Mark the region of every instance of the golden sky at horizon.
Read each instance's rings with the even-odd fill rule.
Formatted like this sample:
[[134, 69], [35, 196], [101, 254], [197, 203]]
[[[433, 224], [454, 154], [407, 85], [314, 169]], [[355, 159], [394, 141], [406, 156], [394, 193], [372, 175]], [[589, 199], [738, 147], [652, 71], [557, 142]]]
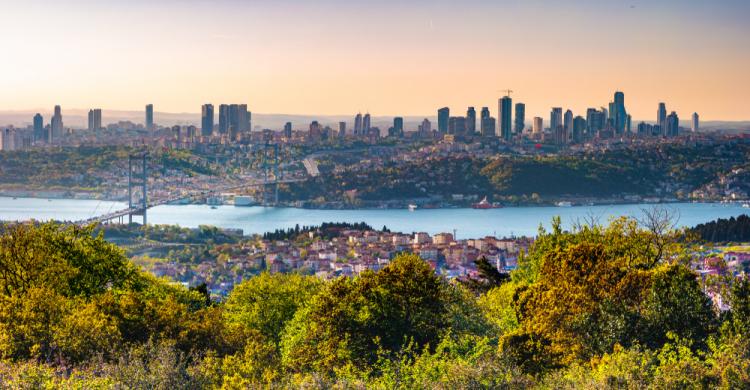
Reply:
[[32, 0], [3, 6], [6, 21], [0, 39], [4, 55], [0, 67], [0, 110], [18, 110], [52, 106], [139, 110], [148, 102], [163, 112], [199, 112], [201, 103], [245, 102], [253, 112], [334, 115], [368, 111], [376, 115], [433, 115], [436, 109], [445, 105], [460, 113], [468, 106], [489, 106], [495, 116], [501, 89], [514, 89], [513, 99], [527, 104], [527, 120], [534, 116], [548, 117], [550, 106], [561, 106], [583, 115], [586, 108], [607, 105], [616, 89], [625, 92], [626, 106], [636, 120], [653, 120], [659, 100], [686, 119], [696, 110], [704, 120], [750, 120], [746, 96], [750, 87], [750, 2], [731, 0], [713, 2], [693, 0], [617, 1], [579, 0], [553, 3], [540, 0], [470, 1], [414, 1], [406, 4], [393, 1], [335, 0], [315, 1], [197, 1], [56, 1]]

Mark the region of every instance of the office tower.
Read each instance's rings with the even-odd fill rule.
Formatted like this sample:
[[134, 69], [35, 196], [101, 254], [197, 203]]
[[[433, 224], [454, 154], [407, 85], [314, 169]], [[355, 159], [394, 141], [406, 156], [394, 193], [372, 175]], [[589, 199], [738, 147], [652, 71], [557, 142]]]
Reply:
[[586, 129], [586, 119], [581, 116], [576, 116], [573, 120], [573, 126], [572, 135], [574, 143], [579, 143], [583, 142], [584, 138], [584, 133]]
[[214, 122], [214, 108], [213, 104], [205, 104], [202, 106], [201, 123], [201, 135], [205, 137], [211, 136], [213, 132]]
[[362, 134], [362, 115], [363, 114], [359, 113], [355, 116], [354, 125], [354, 131], [353, 135], [358, 136]]
[[657, 124], [660, 128], [662, 133], [662, 135], [667, 135], [666, 130], [666, 125], [667, 113], [665, 103], [659, 103], [659, 105], [657, 113]]
[[309, 132], [308, 136], [310, 140], [318, 140], [321, 138], [322, 134], [322, 130], [320, 125], [318, 121], [312, 121], [309, 127]]
[[449, 134], [460, 135], [465, 134], [466, 130], [466, 117], [449, 117], [449, 127], [448, 132]]
[[153, 111], [153, 104], [149, 104], [145, 106], [145, 124], [146, 130], [150, 132], [154, 130]]
[[341, 121], [340, 123], [339, 121], [339, 130], [338, 132], [339, 138], [345, 138], [346, 134], [346, 123], [345, 121]]
[[283, 136], [288, 139], [292, 138], [292, 123], [290, 122], [286, 122], [283, 129]]
[[43, 118], [41, 114], [37, 113], [33, 118], [33, 136], [35, 141], [39, 141], [46, 140], [46, 136], [44, 127]]
[[488, 116], [483, 121], [481, 132], [483, 137], [496, 137], [496, 129], [497, 125], [496, 122], [496, 118]]
[[594, 108], [588, 108], [587, 111], [587, 115], [586, 119], [587, 125], [587, 130], [588, 136], [593, 136], [599, 131], [605, 129], [606, 119], [606, 113], [604, 110], [600, 111]]
[[495, 127], [494, 120], [491, 129], [488, 123], [491, 117], [490, 112], [488, 107], [482, 107], [480, 115], [480, 131], [482, 136], [487, 137], [495, 137]]
[[476, 113], [474, 107], [468, 107], [467, 111], [466, 120], [466, 130], [468, 134], [473, 135], [476, 131]]
[[626, 130], [628, 134], [631, 134], [632, 132], [632, 118], [630, 114], [628, 114], [626, 120]]
[[499, 132], [501, 138], [507, 141], [510, 141], [512, 137], [512, 100], [508, 95], [499, 99], [498, 104], [498, 118], [500, 130]]
[[532, 131], [535, 136], [538, 136], [542, 134], [544, 130], [543, 119], [544, 118], [538, 117], [534, 117], [533, 122]]
[[637, 132], [639, 136], [651, 136], [653, 133], [653, 127], [655, 126], [652, 126], [644, 122], [642, 122], [638, 124], [637, 128]]
[[566, 139], [565, 141], [567, 142], [569, 137], [573, 134], [573, 118], [574, 118], [573, 114], [571, 110], [567, 110], [564, 115], [564, 123], [563, 125], [565, 133]]
[[699, 132], [699, 114], [697, 113], [693, 113], [692, 117], [691, 130], [694, 134], [695, 133]]
[[449, 107], [444, 107], [438, 110], [438, 129], [439, 133], [444, 134], [448, 133], [450, 113]]
[[677, 114], [673, 111], [670, 115], [667, 116], [666, 123], [666, 135], [669, 137], [675, 137], [679, 135], [679, 119]]
[[60, 142], [62, 138], [63, 132], [63, 120], [61, 112], [61, 107], [57, 104], [54, 109], [54, 113], [50, 125], [50, 132], [51, 136], [49, 142]]
[[556, 134], [557, 128], [560, 127], [562, 128], [563, 124], [562, 119], [562, 108], [558, 107], [554, 107], [551, 112], [550, 121], [550, 129], [553, 135]]
[[519, 134], [523, 133], [525, 126], [525, 103], [516, 103], [515, 108], [514, 133]]
[[431, 135], [432, 131], [431, 123], [426, 117], [418, 127], [418, 132], [421, 137], [426, 137]]
[[404, 136], [403, 125], [403, 118], [401, 117], [395, 117], [393, 120], [393, 136], [399, 137], [403, 137]]
[[102, 127], [102, 113], [101, 109], [91, 109], [88, 114], [88, 131], [99, 131]]
[[612, 124], [615, 130], [616, 134], [622, 134], [626, 128], [627, 114], [624, 103], [624, 93], [617, 91], [614, 95], [614, 102], [610, 106], [610, 115], [612, 119]]
[[246, 104], [240, 104], [238, 107], [238, 119], [237, 117], [238, 125], [238, 131], [242, 133], [250, 132], [251, 128], [251, 113], [249, 112]]
[[218, 123], [218, 130], [219, 134], [225, 134], [229, 131], [230, 123], [230, 109], [229, 105], [225, 104], [221, 104], [219, 107]]
[[362, 131], [364, 135], [368, 136], [372, 127], [371, 124], [371, 117], [369, 113], [367, 113], [363, 116], [362, 125]]

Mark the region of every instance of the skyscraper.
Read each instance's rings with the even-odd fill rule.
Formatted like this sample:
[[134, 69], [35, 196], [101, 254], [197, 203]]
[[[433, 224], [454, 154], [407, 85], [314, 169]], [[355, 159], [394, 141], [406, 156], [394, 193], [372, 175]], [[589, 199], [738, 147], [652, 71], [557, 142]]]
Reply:
[[574, 116], [571, 110], [568, 109], [565, 113], [564, 116], [564, 125], [563, 123], [565, 140], [567, 144], [567, 142], [573, 133], [573, 126]]
[[553, 135], [556, 134], [558, 127], [562, 128], [563, 124], [562, 119], [562, 107], [554, 107], [551, 112], [550, 121], [550, 129]]
[[666, 130], [667, 126], [666, 122], [667, 118], [667, 112], [666, 108], [665, 103], [659, 103], [659, 105], [657, 113], [657, 124], [660, 128], [661, 134], [663, 135], [667, 135], [667, 131]]
[[202, 106], [201, 125], [201, 135], [205, 137], [211, 136], [213, 132], [214, 122], [214, 108], [213, 104], [205, 104]]
[[150, 132], [154, 130], [153, 111], [153, 104], [147, 104], [145, 107], [145, 124], [146, 130]]
[[515, 104], [515, 109], [514, 132], [517, 134], [522, 134], [525, 127], [525, 104], [520, 102]]
[[694, 112], [692, 116], [692, 120], [691, 127], [692, 132], [695, 133], [699, 132], [699, 114], [696, 112]]
[[402, 137], [404, 136], [403, 123], [403, 118], [401, 117], [395, 117], [393, 120], [393, 136], [398, 137]]
[[369, 135], [371, 128], [371, 117], [369, 113], [367, 113], [363, 116], [362, 127], [362, 131], [365, 136]]
[[495, 122], [493, 119], [490, 126], [490, 118], [491, 120], [490, 112], [488, 107], [482, 107], [480, 115], [480, 127], [481, 135], [485, 137], [495, 137]]
[[431, 125], [431, 123], [426, 117], [419, 126], [418, 128], [418, 132], [421, 137], [426, 137], [431, 135], [432, 130]]
[[88, 131], [99, 131], [102, 127], [102, 113], [101, 109], [91, 109], [88, 114]]
[[219, 104], [218, 125], [218, 130], [219, 134], [225, 134], [229, 131], [230, 121], [230, 112], [229, 105], [225, 104]]
[[586, 120], [581, 116], [576, 116], [573, 120], [573, 126], [572, 137], [574, 143], [581, 143], [584, 138], [584, 132], [586, 129]]
[[500, 130], [500, 137], [506, 141], [510, 141], [512, 137], [512, 100], [508, 95], [499, 99], [498, 104], [498, 118]]
[[670, 115], [667, 116], [666, 123], [666, 135], [669, 137], [675, 137], [679, 135], [679, 119], [677, 114], [673, 111]]
[[341, 121], [340, 123], [339, 121], [339, 130], [338, 132], [339, 138], [345, 138], [346, 134], [346, 123], [345, 121]]
[[612, 124], [617, 134], [621, 134], [625, 131], [627, 118], [627, 114], [624, 103], [624, 93], [617, 91], [614, 95], [614, 101], [610, 109], [613, 122]]
[[354, 135], [357, 136], [362, 135], [362, 115], [363, 114], [359, 113], [355, 116], [354, 125]]
[[39, 141], [46, 140], [46, 136], [44, 128], [43, 118], [41, 114], [37, 113], [33, 118], [33, 136], [35, 141]]
[[60, 142], [62, 138], [63, 132], [63, 120], [61, 112], [61, 107], [57, 104], [54, 109], [54, 113], [50, 125], [50, 130], [51, 136], [49, 142]]
[[450, 111], [448, 107], [443, 107], [438, 110], [438, 129], [439, 133], [444, 134], [448, 133], [450, 116]]
[[534, 117], [532, 131], [535, 136], [539, 136], [543, 133], [544, 127], [543, 122], [543, 118], [539, 117]]
[[476, 113], [474, 107], [468, 107], [467, 111], [466, 120], [466, 130], [468, 134], [473, 135], [476, 131]]
[[292, 138], [292, 123], [290, 122], [286, 122], [283, 129], [283, 136], [288, 139]]

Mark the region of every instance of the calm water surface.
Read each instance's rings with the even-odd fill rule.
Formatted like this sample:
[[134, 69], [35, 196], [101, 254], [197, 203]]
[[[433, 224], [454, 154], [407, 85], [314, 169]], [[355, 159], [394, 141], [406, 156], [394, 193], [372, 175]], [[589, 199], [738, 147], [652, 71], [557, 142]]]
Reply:
[[[245, 234], [260, 233], [281, 228], [319, 224], [323, 222], [365, 222], [378, 229], [385, 225], [393, 231], [409, 232], [422, 231], [432, 234], [456, 230], [458, 238], [479, 237], [487, 235], [507, 236], [514, 235], [535, 235], [540, 224], [548, 228], [553, 217], [559, 215], [566, 226], [589, 217], [594, 217], [603, 222], [615, 216], [641, 217], [644, 210], [655, 206], [646, 204], [622, 205], [562, 207], [515, 207], [487, 210], [461, 209], [420, 209], [413, 212], [406, 210], [316, 210], [283, 208], [218, 206], [215, 210], [206, 205], [170, 205], [160, 206], [149, 210], [149, 224], [174, 224], [186, 227], [196, 227], [200, 225], [213, 225], [221, 227], [243, 229]], [[124, 208], [124, 203], [92, 200], [15, 198], [0, 197], [0, 220], [78, 220]], [[738, 204], [689, 203], [659, 204], [679, 216], [678, 225], [690, 226], [720, 218], [726, 218], [746, 213], [750, 214], [750, 209], [743, 208]]]

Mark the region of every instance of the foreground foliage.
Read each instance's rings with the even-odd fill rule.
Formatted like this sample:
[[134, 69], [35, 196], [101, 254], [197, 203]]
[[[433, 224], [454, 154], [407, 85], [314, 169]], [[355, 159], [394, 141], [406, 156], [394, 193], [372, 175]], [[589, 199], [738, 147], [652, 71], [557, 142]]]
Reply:
[[238, 285], [224, 304], [207, 301], [204, 294], [143, 274], [131, 265], [120, 250], [90, 228], [66, 227], [52, 224], [6, 226], [0, 239], [0, 388], [152, 388], [156, 389], [281, 387], [335, 388], [748, 388], [750, 380], [750, 281], [739, 279], [727, 281], [725, 297], [733, 309], [719, 314], [713, 306], [696, 274], [685, 265], [690, 253], [679, 241], [679, 233], [623, 218], [604, 226], [591, 223], [565, 232], [557, 219], [551, 232], [543, 231], [508, 280], [486, 270], [487, 283], [457, 284], [436, 275], [426, 262], [414, 255], [398, 255], [384, 270], [325, 282], [310, 276], [263, 274]]

